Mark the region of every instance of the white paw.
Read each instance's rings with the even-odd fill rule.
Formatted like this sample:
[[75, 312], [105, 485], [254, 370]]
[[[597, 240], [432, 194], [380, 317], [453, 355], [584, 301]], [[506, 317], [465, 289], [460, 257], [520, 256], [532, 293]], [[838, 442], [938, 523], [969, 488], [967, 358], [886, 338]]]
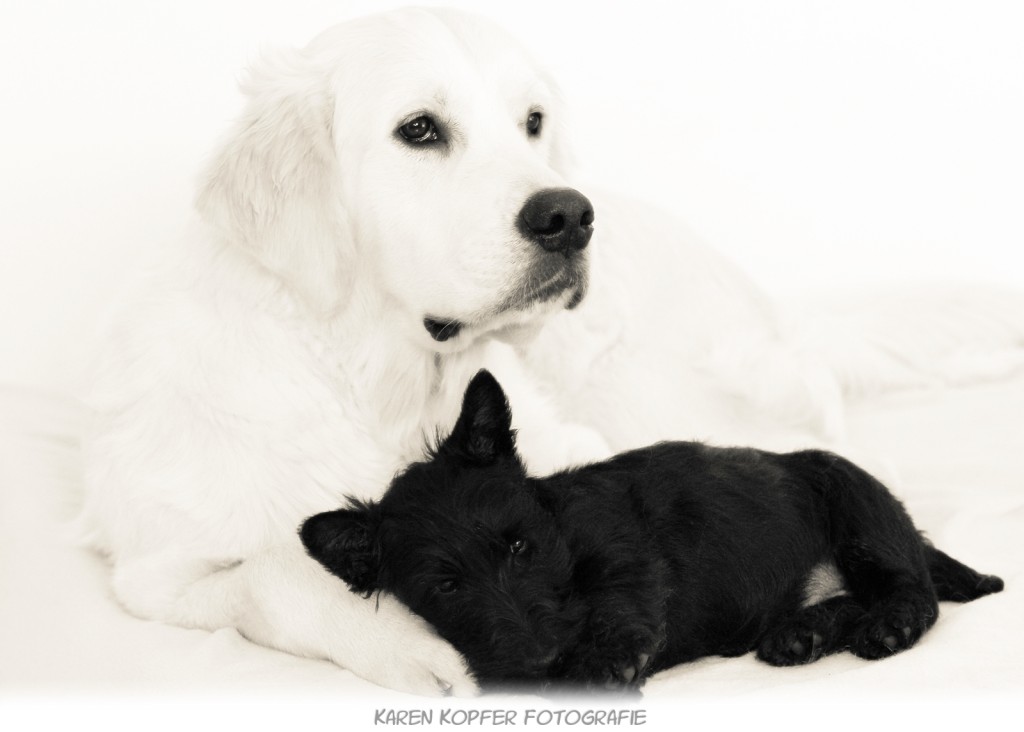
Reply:
[[559, 437], [561, 438], [562, 454], [565, 466], [581, 465], [604, 460], [611, 456], [612, 452], [606, 440], [595, 429], [575, 424], [567, 424], [561, 426]]
[[[439, 637], [423, 619], [413, 614], [393, 597], [381, 594], [376, 612], [375, 633], [372, 638], [361, 637], [351, 633], [351, 628], [340, 628], [331, 653], [332, 660], [361, 677], [380, 686], [422, 696], [450, 696], [469, 697], [478, 694], [478, 688], [464, 659], [449, 643]], [[368, 602], [375, 603], [377, 599], [371, 598]]]
[[425, 696], [446, 696], [471, 697], [478, 694], [478, 688], [464, 660], [450, 644], [438, 638], [432, 638], [430, 643], [417, 643], [415, 649], [405, 649], [403, 656], [394, 666], [386, 671], [384, 677], [376, 683], [404, 692]]
[[528, 438], [521, 434], [517, 441], [520, 453], [523, 457], [531, 474], [540, 476], [547, 475], [558, 470], [604, 460], [611, 456], [612, 452], [606, 440], [594, 429], [573, 423], [562, 423], [553, 426], [552, 431], [539, 435], [535, 434]]

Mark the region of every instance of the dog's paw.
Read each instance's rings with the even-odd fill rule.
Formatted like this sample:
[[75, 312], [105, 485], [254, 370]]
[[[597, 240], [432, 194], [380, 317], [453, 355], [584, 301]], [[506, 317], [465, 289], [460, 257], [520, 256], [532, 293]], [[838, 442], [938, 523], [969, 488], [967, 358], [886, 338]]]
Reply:
[[637, 688], [642, 685], [650, 671], [653, 655], [649, 653], [640, 653], [635, 656], [606, 668], [601, 688], [608, 690], [626, 690]]
[[653, 652], [622, 649], [618, 652], [613, 652], [606, 648], [592, 648], [586, 653], [577, 652], [569, 665], [556, 671], [555, 676], [576, 687], [592, 693], [630, 693], [637, 692], [652, 671]]
[[763, 662], [776, 666], [792, 666], [810, 663], [822, 657], [826, 651], [826, 636], [814, 627], [801, 623], [794, 623], [768, 632], [761, 640], [757, 649], [757, 657]]
[[332, 637], [329, 643], [331, 660], [361, 677], [380, 686], [416, 695], [438, 697], [445, 696], [472, 697], [479, 693], [478, 686], [466, 662], [450, 643], [439, 637], [423, 619], [413, 614], [391, 596], [381, 596], [376, 604], [373, 627], [356, 629], [340, 625], [332, 629]]
[[935, 604], [925, 600], [910, 599], [890, 602], [871, 608], [865, 617], [853, 627], [848, 642], [850, 651], [859, 657], [871, 660], [882, 659], [912, 647], [935, 621], [937, 610]]
[[521, 433], [518, 439], [521, 451], [531, 472], [540, 475], [546, 475], [573, 466], [583, 465], [608, 458], [612, 452], [606, 440], [597, 432], [591, 428], [573, 423], [565, 423], [544, 434], [531, 436]]
[[418, 642], [411, 655], [398, 659], [391, 659], [391, 663], [374, 663], [371, 668], [364, 667], [356, 670], [359, 675], [374, 683], [387, 688], [427, 697], [471, 697], [479, 694], [479, 689], [464, 660], [448, 643], [440, 639], [435, 643]]
[[761, 638], [756, 649], [757, 657], [770, 665], [781, 666], [805, 665], [843, 648], [850, 631], [865, 615], [864, 607], [854, 598], [844, 593], [805, 607], [784, 617], [776, 626], [769, 629]]
[[591, 428], [580, 425], [564, 425], [564, 432], [561, 436], [561, 442], [562, 460], [567, 466], [582, 465], [607, 459], [612, 453], [607, 441], [597, 432]]

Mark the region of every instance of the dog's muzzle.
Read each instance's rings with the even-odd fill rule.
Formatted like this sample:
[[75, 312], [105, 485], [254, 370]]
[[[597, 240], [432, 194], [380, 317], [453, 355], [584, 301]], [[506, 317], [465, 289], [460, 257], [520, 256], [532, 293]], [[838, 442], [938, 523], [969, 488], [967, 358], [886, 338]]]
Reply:
[[[594, 210], [589, 200], [579, 192], [570, 188], [550, 188], [537, 191], [527, 198], [516, 219], [516, 227], [524, 239], [537, 245], [541, 251], [534, 250], [534, 260], [529, 271], [493, 311], [495, 315], [527, 308], [537, 303], [549, 302], [570, 293], [564, 305], [568, 309], [575, 308], [584, 297], [587, 286], [587, 265], [583, 251], [588, 245], [593, 234]], [[422, 325], [435, 342], [445, 342], [459, 335], [465, 325], [460, 320], [427, 314]]]

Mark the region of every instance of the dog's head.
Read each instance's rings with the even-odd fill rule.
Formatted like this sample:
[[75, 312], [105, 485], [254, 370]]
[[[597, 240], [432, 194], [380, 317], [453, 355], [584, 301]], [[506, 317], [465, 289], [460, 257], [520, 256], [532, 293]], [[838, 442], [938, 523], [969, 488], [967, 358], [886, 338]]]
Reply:
[[460, 416], [452, 434], [435, 450], [429, 460], [414, 464], [396, 478], [380, 502], [355, 502], [348, 508], [316, 515], [305, 522], [300, 533], [309, 554], [360, 593], [391, 592], [430, 623], [463, 654], [482, 682], [541, 678], [581, 627], [582, 612], [569, 597], [574, 565], [553, 514], [537, 499], [515, 450], [508, 406], [500, 386], [488, 372], [482, 370], [468, 386]]
[[578, 303], [586, 289], [586, 249], [595, 215], [586, 198], [565, 184], [564, 111], [554, 83], [502, 29], [469, 14], [431, 9], [405, 9], [344, 23], [320, 35], [305, 49], [267, 57], [247, 83], [248, 108], [211, 167], [198, 201], [200, 211], [227, 242], [240, 244], [321, 312], [332, 312], [349, 305], [356, 280], [359, 288], [357, 307], [376, 297], [398, 306], [401, 331], [437, 350], [456, 350], [476, 334], [531, 321], [541, 314]]

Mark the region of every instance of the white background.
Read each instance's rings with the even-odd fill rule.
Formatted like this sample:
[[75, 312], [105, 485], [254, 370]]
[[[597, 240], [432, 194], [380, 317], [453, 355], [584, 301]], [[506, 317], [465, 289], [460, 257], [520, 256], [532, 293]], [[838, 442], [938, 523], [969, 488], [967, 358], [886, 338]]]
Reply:
[[[450, 2], [494, 17], [523, 39], [554, 71], [571, 103], [582, 181], [595, 181], [669, 207], [712, 245], [734, 258], [766, 289], [781, 294], [919, 281], [977, 280], [1024, 285], [1024, 14], [1015, 2], [812, 2], [808, 0], [596, 3], [519, 0], [499, 3]], [[0, 381], [67, 390], [76, 388], [97, 317], [146, 250], [170, 242], [189, 214], [194, 176], [241, 104], [235, 85], [240, 70], [269, 45], [301, 45], [333, 22], [400, 3], [289, 0], [278, 2], [8, 2], [0, 12]]]

